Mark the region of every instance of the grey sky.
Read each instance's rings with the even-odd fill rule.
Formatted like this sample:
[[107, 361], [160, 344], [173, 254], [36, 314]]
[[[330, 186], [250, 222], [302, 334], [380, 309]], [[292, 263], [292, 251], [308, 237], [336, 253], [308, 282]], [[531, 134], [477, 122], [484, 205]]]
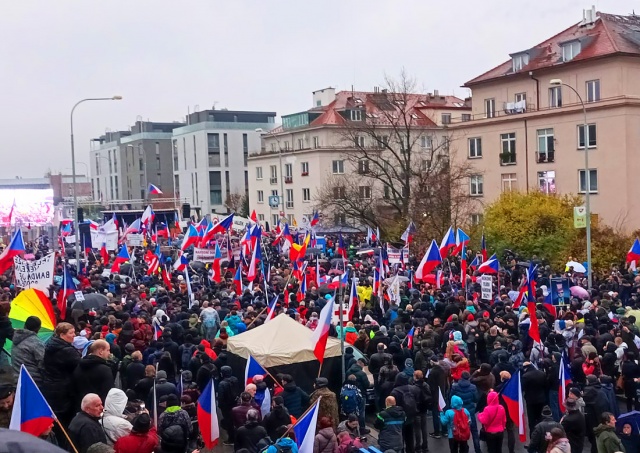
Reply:
[[[396, 76], [403, 67], [417, 79], [424, 92], [439, 89], [441, 93], [468, 94], [459, 85], [509, 58], [507, 54], [526, 49], [581, 20], [582, 9], [591, 6], [589, 0], [543, 0], [535, 2], [520, 0], [408, 0], [240, 1], [113, 0], [109, 1], [4, 1], [0, 6], [0, 128], [3, 137], [1, 177], [38, 177], [48, 170], [70, 172], [69, 110], [76, 101], [84, 97], [123, 95], [124, 101], [87, 103], [75, 111], [77, 161], [88, 162], [89, 139], [100, 135], [107, 129], [127, 129], [138, 117], [158, 121], [182, 120], [189, 107], [211, 108], [215, 101], [218, 108], [277, 111], [279, 115], [310, 108], [311, 91], [329, 86], [367, 90], [382, 83], [385, 73]], [[598, 10], [627, 15], [638, 3], [632, 0], [595, 1]]]

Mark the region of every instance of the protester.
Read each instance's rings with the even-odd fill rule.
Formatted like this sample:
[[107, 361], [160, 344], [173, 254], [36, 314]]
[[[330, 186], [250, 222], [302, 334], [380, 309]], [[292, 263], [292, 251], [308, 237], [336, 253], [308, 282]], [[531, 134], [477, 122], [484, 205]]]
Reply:
[[338, 401], [335, 393], [328, 389], [329, 380], [323, 377], [315, 379], [315, 391], [310, 396], [309, 405], [313, 405], [317, 400], [321, 398], [318, 413], [318, 421], [323, 417], [326, 417], [331, 420], [334, 424], [333, 428], [335, 429], [339, 420]]
[[107, 439], [107, 445], [112, 446], [116, 443], [118, 439], [127, 435], [131, 432], [132, 424], [124, 418], [124, 412], [127, 405], [127, 397], [123, 391], [116, 388], [112, 388], [107, 395], [104, 406], [104, 412], [101, 420], [101, 424]]
[[290, 414], [296, 418], [300, 417], [309, 405], [309, 395], [296, 385], [296, 384], [291, 375], [283, 375], [282, 380], [284, 390], [282, 393], [284, 404]]
[[450, 451], [452, 453], [468, 453], [469, 449], [468, 440], [471, 436], [470, 423], [471, 425], [471, 417], [469, 412], [463, 405], [463, 401], [459, 396], [453, 395], [451, 398], [451, 407], [452, 408], [440, 413], [440, 422], [445, 429], [447, 429]]
[[73, 419], [69, 425], [69, 435], [73, 444], [79, 453], [86, 453], [91, 446], [97, 443], [102, 443], [106, 444], [107, 441], [105, 433], [99, 421], [103, 413], [103, 407], [101, 399], [97, 394], [89, 393], [84, 396], [81, 402], [81, 409]]
[[600, 424], [594, 429], [597, 440], [597, 449], [598, 453], [608, 453], [625, 452], [622, 442], [615, 432], [616, 419], [610, 412], [603, 412], [600, 417]]
[[338, 449], [338, 441], [333, 427], [334, 423], [329, 417], [320, 417], [318, 424], [318, 431], [314, 439], [314, 453], [335, 453]]
[[87, 393], [94, 393], [98, 395], [102, 401], [105, 401], [108, 393], [114, 385], [114, 376], [113, 371], [107, 363], [110, 353], [110, 345], [104, 340], [97, 340], [88, 347], [88, 354], [80, 360], [76, 369], [73, 374], [74, 387], [78, 402], [79, 407], [80, 401]]
[[[482, 428], [485, 433], [485, 441], [487, 445], [487, 449], [489, 453], [501, 453], [504, 433], [506, 426], [506, 414], [504, 409], [499, 403], [499, 398], [497, 392], [491, 391], [487, 396], [487, 405], [482, 412], [478, 413], [478, 419], [482, 425]], [[532, 453], [531, 446], [532, 441], [530, 444], [529, 452]], [[546, 450], [537, 450], [541, 452], [546, 452]]]
[[130, 434], [120, 437], [115, 443], [114, 447], [115, 453], [153, 453], [159, 444], [155, 427], [152, 427], [152, 421], [147, 411], [137, 414], [133, 420]]
[[259, 443], [268, 436], [265, 428], [260, 425], [260, 411], [252, 408], [246, 412], [246, 422], [236, 430], [234, 449], [236, 452], [244, 448], [250, 453], [258, 453], [259, 449]]
[[11, 418], [15, 399], [15, 387], [11, 384], [0, 384], [0, 428], [9, 428]]
[[403, 427], [406, 417], [402, 408], [396, 405], [396, 399], [392, 396], [385, 398], [385, 409], [378, 414], [374, 422], [374, 427], [379, 430], [378, 439], [378, 444], [381, 451], [393, 450], [398, 452], [404, 449]]
[[13, 344], [11, 352], [11, 364], [16, 374], [19, 373], [20, 369], [23, 364], [37, 385], [42, 385], [42, 377], [41, 372], [43, 365], [45, 347], [43, 342], [39, 339], [37, 335], [41, 327], [41, 322], [39, 318], [35, 316], [29, 316], [25, 321], [23, 329], [15, 329], [12, 339]]
[[280, 396], [275, 396], [272, 403], [272, 410], [264, 417], [263, 424], [271, 440], [275, 442], [277, 439], [276, 434], [279, 427], [288, 425], [292, 422], [291, 417], [284, 404], [283, 398]]

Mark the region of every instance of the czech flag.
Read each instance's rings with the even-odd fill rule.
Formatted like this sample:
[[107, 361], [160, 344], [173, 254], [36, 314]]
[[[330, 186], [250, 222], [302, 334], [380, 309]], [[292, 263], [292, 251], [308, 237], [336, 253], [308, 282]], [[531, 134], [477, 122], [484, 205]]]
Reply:
[[64, 320], [66, 316], [67, 308], [67, 300], [69, 296], [73, 294], [77, 291], [77, 287], [73, 279], [70, 274], [68, 269], [65, 264], [63, 274], [62, 285], [56, 297], [57, 299], [57, 305], [59, 309], [60, 313], [60, 318]]
[[260, 245], [261, 244], [257, 243], [253, 250], [252, 258], [249, 267], [247, 274], [247, 278], [250, 282], [254, 281], [257, 275], [257, 262], [260, 258], [259, 259], [259, 255], [261, 255], [260, 249]]
[[442, 263], [442, 257], [439, 250], [438, 246], [435, 240], [433, 240], [426, 252], [415, 273], [415, 277], [417, 281], [421, 281], [435, 269], [438, 265]]
[[0, 256], [0, 274], [2, 274], [14, 264], [13, 258], [22, 254], [25, 252], [25, 247], [21, 230], [17, 229], [12, 238], [9, 245], [5, 249]]
[[173, 287], [171, 281], [170, 275], [165, 265], [162, 269], [162, 279], [166, 287], [169, 291], [173, 291]]
[[155, 214], [151, 207], [152, 206], [147, 206], [145, 210], [142, 215], [141, 222], [144, 225], [149, 226], [152, 224], [155, 217]]
[[456, 234], [456, 246], [454, 249], [453, 254], [455, 255], [463, 251], [464, 251], [470, 240], [470, 238], [462, 229], [458, 228]]
[[189, 247], [197, 244], [200, 239], [199, 233], [195, 226], [191, 224], [188, 229], [181, 245], [181, 250], [184, 251]]
[[640, 260], [640, 241], [636, 238], [627, 254], [626, 262], [628, 263], [633, 261], [637, 261]]
[[417, 229], [413, 221], [411, 221], [401, 236], [401, 239], [405, 242], [405, 246], [409, 244], [413, 241], [413, 237]]
[[233, 282], [234, 282], [236, 294], [238, 295], [242, 295], [242, 280], [241, 267], [243, 266], [238, 266], [238, 268], [234, 276]]
[[100, 254], [103, 262], [103, 266], [107, 266], [109, 263], [109, 254], [106, 248], [106, 243], [103, 242], [100, 250]]
[[20, 371], [9, 428], [13, 430], [25, 432], [37, 437], [43, 434], [46, 430], [50, 428], [56, 418], [55, 415], [30, 375], [24, 365], [22, 365]]
[[314, 354], [320, 363], [321, 365], [323, 363], [325, 351], [329, 333], [332, 317], [332, 311], [335, 301], [335, 296], [326, 302], [320, 313], [317, 327], [313, 332], [311, 340], [314, 345]]
[[310, 226], [312, 227], [316, 226], [319, 222], [319, 215], [318, 211], [314, 211], [313, 216], [310, 222]]
[[338, 246], [336, 250], [336, 255], [339, 255], [345, 257], [347, 256], [346, 249], [342, 235], [341, 236], [341, 232], [339, 235], [338, 242]]
[[212, 229], [210, 233], [212, 235], [216, 233], [220, 233], [225, 232], [233, 225], [234, 213], [231, 213], [226, 217], [216, 224]]
[[206, 448], [211, 449], [217, 446], [220, 435], [219, 432], [219, 426], [217, 414], [217, 408], [215, 392], [213, 388], [213, 380], [211, 380], [198, 400], [197, 409], [197, 416], [201, 434]]
[[306, 273], [304, 274], [303, 274], [301, 279], [296, 297], [298, 302], [300, 302], [305, 299], [304, 298], [307, 291], [307, 277]]
[[304, 414], [300, 417], [292, 428], [295, 435], [299, 453], [314, 453], [314, 442], [320, 403], [321, 399], [320, 397], [313, 406]]
[[177, 259], [173, 266], [176, 271], [181, 272], [185, 270], [187, 265], [188, 265], [188, 260], [184, 254], [180, 254], [179, 259]]
[[131, 259], [126, 245], [122, 245], [119, 252], [116, 257], [111, 267], [111, 273], [118, 273], [120, 269], [120, 265], [130, 260]]
[[478, 272], [486, 274], [498, 274], [499, 270], [499, 262], [497, 258], [494, 253], [490, 259], [486, 261], [479, 265]]
[[572, 378], [569, 363], [565, 353], [563, 353], [560, 360], [559, 373], [559, 387], [558, 391], [559, 399], [559, 407], [561, 412], [564, 413], [566, 409], [564, 403], [567, 397], [566, 390], [568, 386], [572, 381]]
[[[267, 316], [264, 322], [265, 324], [274, 318], [276, 311], [276, 307], [278, 300], [278, 295], [274, 296], [274, 297], [267, 310]], [[262, 373], [256, 373], [259, 374], [264, 374]]]
[[526, 438], [524, 418], [523, 401], [520, 378], [520, 371], [518, 370], [513, 374], [511, 378], [506, 384], [501, 391], [501, 394], [506, 404], [508, 411], [508, 415], [518, 428], [519, 437], [521, 442], [525, 442]]
[[473, 270], [474, 270], [481, 264], [478, 256], [477, 254], [469, 265], [469, 267]]
[[245, 373], [245, 387], [253, 382], [254, 377], [258, 375], [264, 376], [268, 374], [266, 370], [261, 366], [255, 358], [250, 354], [246, 364]]
[[158, 187], [153, 184], [149, 184], [149, 188], [148, 191], [150, 195], [160, 195], [164, 193], [158, 188]]
[[407, 336], [407, 345], [408, 349], [412, 349], [413, 345], [414, 335], [415, 327], [412, 327], [408, 333]]
[[222, 259], [221, 251], [218, 244], [216, 242], [215, 250], [214, 259], [212, 263], [211, 270], [212, 271], [211, 280], [217, 283], [220, 283], [222, 279], [221, 268], [221, 257]]
[[443, 238], [439, 248], [440, 252], [442, 258], [445, 258], [448, 254], [449, 250], [456, 247], [456, 240], [454, 232], [452, 227], [450, 227]]
[[536, 301], [535, 292], [536, 294], [535, 279], [534, 277], [537, 266], [535, 266], [531, 263], [526, 273], [527, 285], [527, 306], [529, 313], [530, 322], [529, 335], [536, 343], [541, 343], [541, 340], [537, 318]]
[[483, 230], [481, 241], [481, 252], [483, 261], [486, 262], [487, 260], [487, 252], [486, 241], [484, 232]]
[[356, 279], [353, 277], [352, 282], [350, 295], [349, 302], [349, 306], [348, 321], [352, 320], [355, 313], [355, 308], [359, 306], [359, 299], [356, 284]]

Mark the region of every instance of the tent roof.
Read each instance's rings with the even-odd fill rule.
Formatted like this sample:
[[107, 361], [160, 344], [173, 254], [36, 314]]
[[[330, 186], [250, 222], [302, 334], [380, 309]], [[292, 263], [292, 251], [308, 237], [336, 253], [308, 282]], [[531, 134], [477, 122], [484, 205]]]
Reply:
[[[243, 358], [248, 359], [250, 353], [263, 367], [272, 367], [316, 360], [313, 351], [313, 346], [311, 338], [313, 332], [285, 314], [281, 314], [263, 325], [236, 336], [229, 338], [227, 344], [227, 350], [232, 353]], [[324, 358], [341, 356], [340, 342], [338, 339], [329, 337]]]

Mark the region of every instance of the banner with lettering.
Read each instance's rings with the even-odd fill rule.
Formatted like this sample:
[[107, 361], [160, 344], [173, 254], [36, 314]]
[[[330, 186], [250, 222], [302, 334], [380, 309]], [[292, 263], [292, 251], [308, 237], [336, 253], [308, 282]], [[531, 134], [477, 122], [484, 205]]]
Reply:
[[51, 253], [40, 259], [33, 261], [25, 260], [17, 256], [14, 259], [16, 286], [23, 288], [32, 288], [44, 291], [47, 295], [49, 286], [53, 283], [55, 258], [55, 253]]

